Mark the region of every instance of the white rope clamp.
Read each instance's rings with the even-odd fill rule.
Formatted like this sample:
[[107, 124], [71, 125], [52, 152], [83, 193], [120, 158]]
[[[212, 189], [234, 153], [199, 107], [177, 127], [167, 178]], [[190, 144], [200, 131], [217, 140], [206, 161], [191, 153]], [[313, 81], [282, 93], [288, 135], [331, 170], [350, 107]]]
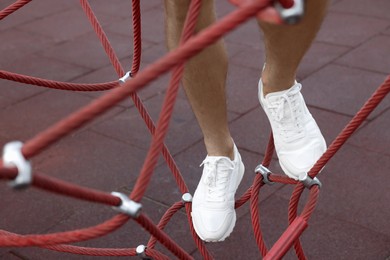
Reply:
[[266, 167], [261, 164], [259, 165], [255, 168], [255, 173], [259, 173], [263, 176], [263, 180], [264, 184], [272, 185], [275, 183], [271, 181], [270, 182], [269, 177], [271, 173], [271, 171]]
[[10, 182], [11, 187], [18, 189], [24, 188], [30, 185], [32, 181], [32, 171], [31, 162], [29, 161], [23, 156], [22, 151], [23, 143], [19, 141], [8, 142], [4, 147], [3, 150], [2, 158], [4, 166], [9, 168], [16, 167], [18, 170], [18, 175], [14, 180]]
[[125, 83], [128, 79], [132, 78], [132, 72], [130, 71], [128, 71], [124, 76], [119, 79], [120, 84], [121, 83]]
[[139, 203], [135, 202], [132, 200], [126, 195], [122, 193], [116, 192], [112, 192], [111, 195], [115, 196], [121, 199], [121, 204], [118, 206], [117, 207], [113, 207], [113, 209], [117, 211], [128, 215], [134, 218], [136, 218], [140, 215], [142, 207], [143, 206]]
[[307, 188], [310, 189], [313, 185], [317, 185], [320, 189], [322, 187], [322, 183], [320, 181], [317, 177], [311, 178], [308, 174], [305, 179], [299, 181]]
[[183, 203], [188, 203], [192, 202], [192, 198], [193, 198], [191, 194], [189, 193], [185, 193], [182, 195], [182, 199]]
[[145, 250], [146, 252], [147, 247], [143, 245], [139, 245], [138, 247], [137, 245], [136, 252], [137, 254], [141, 259], [146, 260], [151, 260], [153, 259], [147, 256]]

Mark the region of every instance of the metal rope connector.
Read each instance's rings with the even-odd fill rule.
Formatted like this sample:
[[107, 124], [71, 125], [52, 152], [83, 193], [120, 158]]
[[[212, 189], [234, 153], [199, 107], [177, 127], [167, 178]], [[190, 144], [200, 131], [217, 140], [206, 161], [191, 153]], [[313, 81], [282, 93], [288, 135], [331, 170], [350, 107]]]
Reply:
[[323, 187], [322, 186], [322, 184], [317, 177], [311, 178], [308, 174], [305, 179], [299, 181], [305, 186], [305, 187], [309, 189], [314, 185], [318, 185], [319, 188]]
[[128, 79], [132, 78], [132, 72], [130, 71], [128, 71], [124, 76], [119, 79], [120, 84], [121, 83], [125, 83]]
[[18, 141], [14, 141], [6, 144], [3, 149], [3, 156], [2, 154], [3, 165], [6, 167], [16, 167], [18, 170], [18, 175], [14, 180], [10, 182], [10, 186], [16, 189], [20, 189], [25, 188], [31, 184], [32, 180], [32, 171], [31, 162], [27, 160], [22, 153], [23, 142]]
[[140, 215], [142, 207], [142, 204], [135, 202], [129, 198], [129, 197], [122, 193], [116, 192], [112, 192], [111, 195], [115, 196], [121, 199], [121, 204], [118, 206], [117, 207], [113, 207], [113, 209], [117, 211], [128, 215], [134, 218], [136, 218]]
[[263, 176], [263, 180], [264, 184], [272, 185], [275, 183], [269, 180], [269, 176], [271, 173], [271, 171], [267, 168], [261, 164], [259, 165], [255, 168], [255, 173], [259, 173]]
[[282, 19], [288, 24], [294, 24], [298, 23], [303, 16], [304, 12], [304, 0], [294, 0], [294, 4], [293, 6], [289, 8], [285, 8], [277, 1], [276, 0], [274, 5], [276, 9], [279, 13]]
[[183, 203], [188, 203], [192, 202], [192, 195], [189, 193], [185, 193], [182, 195], [182, 199]]
[[148, 257], [145, 252], [147, 248], [147, 247], [143, 245], [139, 245], [139, 247], [138, 245], [136, 249], [137, 257], [138, 255], [141, 259], [146, 260], [152, 260], [152, 258]]

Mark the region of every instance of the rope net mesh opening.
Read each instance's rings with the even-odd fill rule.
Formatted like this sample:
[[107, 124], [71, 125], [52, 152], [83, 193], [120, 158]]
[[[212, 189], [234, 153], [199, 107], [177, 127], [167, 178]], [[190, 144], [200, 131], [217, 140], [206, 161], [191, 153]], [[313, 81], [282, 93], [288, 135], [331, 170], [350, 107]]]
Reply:
[[[181, 194], [188, 194], [189, 190], [176, 163], [164, 142], [168, 129], [184, 68], [186, 61], [214, 42], [246, 21], [256, 16], [261, 18], [273, 4], [266, 0], [246, 1], [231, 1], [239, 7], [198, 34], [194, 34], [194, 29], [199, 13], [201, 0], [192, 0], [184, 27], [180, 45], [176, 50], [168, 53], [140, 71], [141, 51], [141, 9], [139, 0], [132, 0], [133, 38], [133, 60], [130, 72], [131, 77], [121, 83], [115, 81], [92, 84], [61, 82], [0, 70], [0, 78], [21, 83], [56, 89], [75, 91], [110, 91], [26, 141], [21, 151], [25, 159], [31, 159], [52, 145], [75, 131], [113, 107], [119, 102], [130, 97], [152, 136], [150, 147], [134, 184], [131, 182], [131, 190], [126, 190], [127, 199], [136, 203], [143, 199], [161, 154], [174, 179]], [[170, 259], [172, 255], [180, 259], [192, 259], [191, 255], [180, 246], [181, 241], [174, 241], [166, 230], [174, 219], [188, 224], [181, 227], [191, 234], [192, 239], [204, 259], [214, 259], [204, 243], [197, 236], [191, 223], [191, 203], [179, 199], [166, 210], [157, 223], [154, 223], [144, 210], [134, 213], [129, 208], [121, 209], [125, 201], [109, 193], [79, 185], [33, 171], [31, 185], [35, 188], [66, 196], [115, 208], [119, 213], [93, 226], [67, 231], [44, 234], [35, 234], [23, 235], [0, 229], [0, 247], [38, 247], [68, 253], [95, 256], [139, 256], [155, 259]], [[262, 235], [260, 224], [259, 193], [265, 182], [261, 174], [256, 174], [252, 184], [236, 201], [235, 208], [249, 203], [253, 230], [253, 235], [260, 253], [264, 259], [280, 259], [293, 247], [298, 259], [306, 259], [299, 237], [308, 226], [308, 221], [313, 212], [319, 196], [319, 187], [315, 185], [311, 186], [301, 213], [298, 213], [298, 205], [302, 194], [305, 189], [304, 185], [283, 175], [271, 173], [266, 181], [295, 185], [290, 201], [288, 211], [288, 225], [285, 231], [271, 248], [267, 247]], [[390, 91], [390, 77], [388, 77], [369, 99], [330, 145], [325, 153], [308, 173], [311, 178], [316, 177], [319, 172]], [[149, 241], [145, 241], [145, 248], [98, 248], [78, 246], [70, 244], [106, 236], [126, 225], [138, 225], [144, 229], [149, 237]], [[136, 92], [160, 76], [171, 71], [170, 82], [165, 94], [158, 122], [154, 123], [149, 113]], [[81, 7], [94, 30], [118, 76], [123, 77], [125, 72], [107, 36], [87, 0], [80, 0]], [[0, 11], [0, 21], [25, 6], [32, 0], [19, 0]], [[0, 179], [10, 181], [18, 177], [18, 168], [6, 166], [0, 159]], [[274, 152], [273, 139], [271, 134], [262, 163], [265, 167], [269, 166]], [[279, 1], [284, 6], [291, 6], [291, 1]], [[273, 17], [273, 21], [281, 21], [280, 17]], [[131, 235], [129, 241], [137, 240]]]

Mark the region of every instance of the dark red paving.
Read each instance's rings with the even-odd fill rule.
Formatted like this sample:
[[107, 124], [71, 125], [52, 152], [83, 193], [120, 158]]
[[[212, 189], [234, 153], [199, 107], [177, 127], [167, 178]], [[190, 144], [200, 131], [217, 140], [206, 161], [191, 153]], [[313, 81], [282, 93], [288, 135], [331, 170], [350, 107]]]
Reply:
[[[390, 259], [390, 195], [389, 191], [390, 153], [390, 100], [388, 96], [357, 132], [328, 164], [319, 177], [324, 184], [317, 207], [302, 238], [303, 245], [309, 259]], [[315, 42], [299, 68], [298, 77], [304, 85], [303, 93], [329, 144], [390, 72], [390, 2], [386, 0], [335, 0], [330, 7], [329, 13]], [[31, 2], [21, 10], [0, 22], [0, 69], [51, 79], [73, 82], [107, 82], [118, 78], [98, 42], [77, 1], [40, 0]], [[131, 100], [126, 100], [101, 117], [57, 143], [33, 159], [35, 171], [108, 192], [116, 190], [130, 193], [143, 162], [151, 139]], [[231, 131], [242, 154], [247, 171], [238, 193], [242, 194], [251, 184], [254, 177], [253, 170], [262, 159], [269, 133], [269, 126], [257, 102], [256, 85], [265, 54], [255, 22], [253, 20], [226, 36], [230, 62], [227, 88]], [[57, 232], [91, 226], [108, 219], [115, 214], [110, 208], [31, 189], [21, 192], [14, 192], [4, 183], [0, 183], [1, 197], [0, 228], [24, 234]], [[14, 139], [26, 140], [104, 93], [77, 93], [52, 90], [0, 80], [0, 141], [2, 145]], [[200, 176], [199, 166], [205, 155], [201, 134], [184, 94], [180, 92], [166, 141], [192, 193]], [[91, 4], [126, 69], [131, 65], [132, 47], [130, 1], [93, 0]], [[267, 246], [275, 242], [287, 225], [287, 206], [292, 186], [275, 185], [260, 190], [261, 223]], [[237, 210], [239, 218], [234, 232], [225, 242], [206, 245], [217, 259], [257, 259], [259, 254], [253, 235], [248, 204]], [[142, 68], [166, 54], [161, 0], [142, 1], [143, 51]], [[146, 213], [156, 222], [173, 202], [180, 200], [181, 195], [165, 164], [160, 160], [143, 202]], [[147, 243], [148, 235], [132, 221], [114, 233], [79, 245], [102, 247], [133, 247]], [[59, 253], [37, 248], [1, 248], [0, 255], [1, 259], [87, 259], [92, 258]], [[181, 211], [167, 227], [167, 233], [197, 260], [201, 258], [189, 233], [185, 215]], [[158, 118], [168, 79], [164, 76], [140, 91], [140, 96], [155, 121]], [[229, 13], [234, 8], [226, 1], [217, 1], [219, 16]], [[277, 162], [273, 161], [271, 169], [280, 172]], [[1, 9], [14, 1], [7, 0], [0, 3]], [[295, 255], [290, 251], [284, 259], [296, 259]]]

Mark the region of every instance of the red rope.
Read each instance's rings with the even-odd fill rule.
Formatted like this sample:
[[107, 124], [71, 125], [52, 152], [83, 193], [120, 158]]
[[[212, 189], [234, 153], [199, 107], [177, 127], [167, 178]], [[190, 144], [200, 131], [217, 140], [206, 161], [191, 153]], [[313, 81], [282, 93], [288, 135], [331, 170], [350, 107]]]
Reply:
[[102, 91], [111, 89], [119, 85], [118, 81], [114, 81], [105, 83], [83, 84], [75, 83], [62, 82], [50, 80], [43, 79], [35, 77], [23, 75], [2, 70], [0, 70], [0, 78], [17, 82], [27, 84], [56, 89], [62, 90], [83, 91]]
[[0, 20], [4, 19], [6, 17], [16, 11], [30, 2], [32, 1], [30, 0], [19, 0], [12, 4], [0, 11]]
[[83, 241], [92, 239], [100, 237], [114, 231], [123, 225], [129, 218], [128, 216], [121, 214], [109, 220], [93, 227], [86, 228], [72, 231], [54, 233], [50, 234], [40, 235], [15, 235], [11, 236], [5, 235], [0, 236], [0, 245], [8, 247], [18, 247], [41, 246], [70, 243]]
[[259, 192], [260, 188], [265, 184], [262, 181], [262, 176], [257, 174], [252, 185], [252, 189], [250, 205], [252, 224], [254, 232], [255, 239], [261, 254], [264, 257], [268, 252], [268, 250], [265, 244], [262, 234], [260, 226], [260, 215], [258, 207], [259, 201]]
[[61, 180], [55, 179], [51, 177], [38, 174], [35, 173], [33, 176], [33, 180], [32, 185], [38, 188], [45, 189], [43, 190], [49, 191], [63, 195], [80, 199], [87, 201], [99, 203], [112, 206], [118, 206], [121, 204], [121, 200], [117, 197], [113, 196], [110, 194], [106, 193], [96, 190], [75, 185]]
[[99, 256], [136, 256], [137, 254], [135, 249], [133, 248], [128, 248], [130, 249], [125, 248], [121, 249], [107, 248], [98, 248], [80, 247], [68, 245], [55, 245], [53, 246], [44, 246], [43, 248], [66, 253], [79, 254], [77, 255]]
[[[136, 249], [132, 248], [99, 248], [81, 247], [69, 245], [52, 245], [50, 246], [42, 246], [42, 248], [61, 252], [81, 255], [96, 256], [117, 256], [115, 257], [122, 256], [137, 256]], [[146, 255], [154, 258], [155, 259], [170, 259], [153, 249], [149, 248], [146, 251]], [[15, 236], [16, 234], [6, 231], [0, 230], [0, 235]]]
[[137, 73], [139, 70], [141, 59], [141, 51], [142, 47], [141, 34], [141, 15], [140, 4], [140, 0], [132, 0], [132, 6], [133, 28], [133, 61], [131, 71], [132, 76], [134, 77]]
[[[293, 223], [297, 216], [298, 205], [299, 201], [304, 189], [305, 189], [304, 185], [300, 182], [299, 184], [295, 186], [294, 190], [290, 199], [288, 211], [288, 218], [289, 224]], [[304, 259], [306, 258], [301, 244], [299, 240], [294, 244], [294, 249], [299, 259]]]

